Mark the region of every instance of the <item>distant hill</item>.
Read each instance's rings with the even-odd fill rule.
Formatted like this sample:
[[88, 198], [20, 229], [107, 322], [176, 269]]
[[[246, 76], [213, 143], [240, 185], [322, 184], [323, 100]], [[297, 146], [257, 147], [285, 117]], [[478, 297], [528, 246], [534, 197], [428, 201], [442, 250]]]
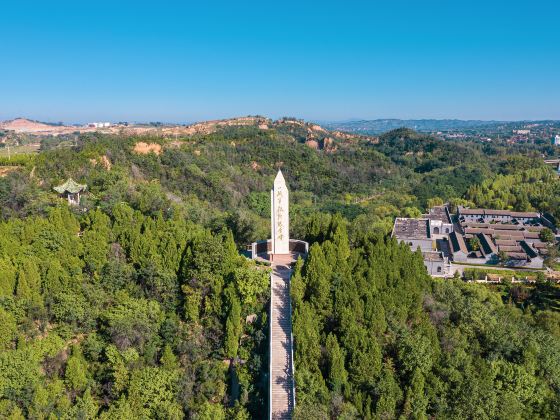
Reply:
[[141, 135], [151, 135], [163, 137], [192, 136], [202, 136], [244, 128], [264, 131], [275, 130], [282, 134], [291, 136], [302, 142], [306, 142], [309, 147], [316, 149], [335, 150], [337, 141], [365, 140], [375, 142], [376, 138], [355, 133], [346, 133], [338, 130], [332, 131], [324, 128], [317, 124], [294, 118], [283, 118], [276, 120], [260, 116], [243, 116], [233, 118], [198, 122], [187, 125], [160, 123], [118, 123], [105, 127], [97, 127], [90, 124], [82, 125], [65, 125], [61, 123], [45, 123], [23, 118], [17, 118], [12, 120], [0, 121], [0, 130], [13, 132], [17, 134], [40, 136], [56, 136], [80, 133], [102, 132], [106, 134]]
[[0, 122], [0, 128], [6, 130], [11, 130], [16, 132], [29, 133], [39, 133], [48, 131], [53, 130], [54, 126], [40, 122], [24, 118], [17, 118], [9, 121]]
[[336, 122], [322, 122], [323, 126], [329, 129], [350, 132], [368, 134], [380, 134], [395, 129], [405, 127], [421, 132], [427, 132], [468, 129], [503, 124], [503, 121], [466, 120], [450, 119], [420, 119], [414, 120], [392, 119], [377, 119], [375, 120], [356, 120]]

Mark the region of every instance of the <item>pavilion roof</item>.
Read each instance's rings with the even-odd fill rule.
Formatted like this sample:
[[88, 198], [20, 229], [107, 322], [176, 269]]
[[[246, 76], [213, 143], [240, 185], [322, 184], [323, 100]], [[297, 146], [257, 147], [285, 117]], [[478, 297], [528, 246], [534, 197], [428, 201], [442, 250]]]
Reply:
[[68, 192], [73, 194], [78, 193], [83, 191], [87, 188], [87, 184], [80, 184], [76, 182], [71, 178], [69, 178], [66, 182], [59, 186], [57, 186], [53, 187], [54, 190], [61, 194], [65, 193], [63, 192]]

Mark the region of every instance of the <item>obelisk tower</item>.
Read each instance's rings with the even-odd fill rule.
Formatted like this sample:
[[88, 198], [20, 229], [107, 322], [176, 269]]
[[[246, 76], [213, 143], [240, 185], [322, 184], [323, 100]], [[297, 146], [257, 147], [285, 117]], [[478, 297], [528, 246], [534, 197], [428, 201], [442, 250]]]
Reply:
[[274, 181], [273, 189], [271, 191], [271, 233], [272, 245], [271, 254], [275, 255], [280, 254], [289, 254], [289, 193], [282, 172], [279, 170]]

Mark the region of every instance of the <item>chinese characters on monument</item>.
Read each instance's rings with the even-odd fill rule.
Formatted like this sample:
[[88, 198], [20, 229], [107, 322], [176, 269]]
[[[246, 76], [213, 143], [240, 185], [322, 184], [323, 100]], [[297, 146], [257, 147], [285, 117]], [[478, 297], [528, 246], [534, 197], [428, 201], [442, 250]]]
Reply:
[[282, 172], [278, 171], [271, 193], [271, 231], [272, 245], [271, 254], [289, 254], [289, 193]]

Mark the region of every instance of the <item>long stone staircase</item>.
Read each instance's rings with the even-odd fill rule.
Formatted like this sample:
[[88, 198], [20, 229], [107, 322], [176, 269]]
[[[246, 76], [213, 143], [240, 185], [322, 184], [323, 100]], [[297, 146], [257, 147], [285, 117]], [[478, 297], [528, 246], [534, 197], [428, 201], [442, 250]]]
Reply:
[[271, 305], [270, 330], [270, 419], [291, 419], [295, 403], [293, 371], [293, 359], [291, 309], [289, 282], [292, 270], [288, 267], [292, 259], [288, 256], [277, 256], [272, 265], [273, 271], [271, 275]]

